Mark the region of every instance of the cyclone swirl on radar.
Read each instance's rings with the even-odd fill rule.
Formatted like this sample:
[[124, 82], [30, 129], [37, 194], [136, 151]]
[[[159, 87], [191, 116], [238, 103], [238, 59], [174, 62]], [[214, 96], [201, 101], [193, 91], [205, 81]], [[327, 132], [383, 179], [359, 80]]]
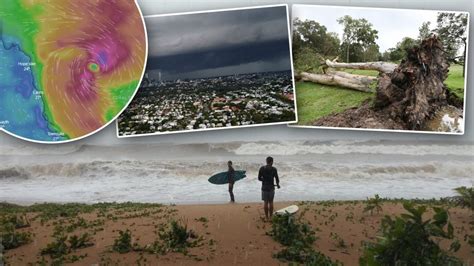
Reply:
[[47, 1], [35, 0], [8, 0], [0, 4], [0, 129], [12, 135], [29, 141], [49, 143], [60, 143], [79, 139], [98, 131], [114, 120], [126, 107], [136, 92], [143, 76], [147, 53], [146, 31], [142, 15], [135, 1], [125, 0], [94, 0], [74, 1], [52, 0]]

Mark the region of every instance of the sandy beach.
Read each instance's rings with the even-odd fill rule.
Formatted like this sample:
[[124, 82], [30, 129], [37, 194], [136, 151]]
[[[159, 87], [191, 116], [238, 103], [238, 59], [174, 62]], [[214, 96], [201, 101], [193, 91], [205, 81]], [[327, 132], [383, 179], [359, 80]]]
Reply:
[[[25, 265], [29, 263], [38, 263], [44, 260], [52, 262], [50, 255], [41, 256], [41, 250], [54, 240], [53, 233], [61, 230], [66, 236], [80, 235], [86, 232], [91, 236], [91, 246], [74, 250], [62, 258], [73, 261], [72, 265], [187, 265], [281, 265], [286, 263], [273, 257], [283, 247], [268, 235], [272, 225], [264, 221], [262, 205], [257, 203], [206, 205], [181, 205], [136, 204], [68, 205], [45, 204], [34, 207], [12, 207], [6, 204], [2, 205], [1, 215], [19, 215], [24, 212], [30, 226], [17, 230], [32, 233], [32, 241], [15, 249], [7, 250], [4, 255], [7, 265]], [[362, 201], [325, 201], [323, 202], [275, 202], [275, 208], [281, 208], [296, 203], [300, 209], [296, 216], [309, 223], [316, 234], [317, 239], [314, 245], [314, 249], [346, 265], [358, 265], [358, 260], [362, 253], [362, 245], [364, 241], [375, 241], [383, 215], [398, 215], [405, 212], [400, 201], [384, 201], [382, 213], [363, 213], [366, 203]], [[132, 243], [140, 247], [145, 247], [157, 240], [157, 231], [167, 226], [173, 219], [187, 225], [188, 230], [192, 230], [198, 239], [196, 246], [188, 248], [186, 252], [169, 252], [165, 254], [153, 254], [139, 249], [122, 254], [113, 250], [114, 241], [119, 237], [119, 231], [131, 230]], [[443, 206], [449, 210], [450, 220], [454, 227], [455, 237], [460, 240], [461, 248], [453, 255], [462, 259], [464, 263], [471, 264], [473, 251], [464, 237], [473, 233], [469, 225], [472, 218], [469, 210], [450, 206]], [[424, 206], [435, 206], [441, 203], [425, 201]], [[428, 208], [427, 218], [433, 216], [432, 208]], [[441, 240], [441, 246], [447, 249], [447, 241]]]

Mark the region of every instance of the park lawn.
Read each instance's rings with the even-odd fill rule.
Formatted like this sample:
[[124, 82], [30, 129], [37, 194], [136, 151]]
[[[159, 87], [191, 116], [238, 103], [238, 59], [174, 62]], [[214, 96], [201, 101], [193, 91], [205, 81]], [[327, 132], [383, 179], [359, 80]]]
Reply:
[[316, 120], [328, 115], [341, 112], [349, 108], [361, 105], [364, 101], [373, 97], [372, 93], [359, 92], [339, 87], [333, 86], [322, 85], [309, 82], [297, 82], [296, 87], [297, 104], [299, 125], [311, 125]]
[[349, 69], [344, 69], [343, 71], [351, 74], [362, 75], [371, 76], [375, 76], [375, 77], [379, 75], [379, 72], [375, 70], [367, 70]]
[[463, 76], [463, 66], [461, 65], [452, 65], [449, 70], [448, 78], [445, 80], [445, 84], [447, 85], [449, 90], [462, 99], [464, 99], [464, 85], [465, 79]]

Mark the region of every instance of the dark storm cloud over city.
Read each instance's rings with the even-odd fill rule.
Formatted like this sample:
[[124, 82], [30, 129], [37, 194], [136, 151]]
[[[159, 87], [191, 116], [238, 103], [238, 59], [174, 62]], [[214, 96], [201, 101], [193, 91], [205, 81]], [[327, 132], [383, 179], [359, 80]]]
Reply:
[[147, 17], [146, 21], [149, 41], [149, 55], [147, 69], [149, 74], [156, 77], [157, 73], [161, 72], [163, 79], [178, 79], [221, 76], [235, 74], [291, 70], [287, 15], [285, 5], [275, 7], [190, 14], [156, 17]]

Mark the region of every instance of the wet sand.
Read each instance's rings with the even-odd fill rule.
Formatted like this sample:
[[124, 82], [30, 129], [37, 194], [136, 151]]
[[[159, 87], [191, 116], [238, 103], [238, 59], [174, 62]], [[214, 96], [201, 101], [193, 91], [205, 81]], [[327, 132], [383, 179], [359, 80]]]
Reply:
[[[53, 240], [54, 226], [60, 224], [64, 226], [75, 224], [68, 235], [79, 235], [84, 232], [92, 233], [93, 246], [75, 251], [68, 255], [86, 255], [71, 265], [197, 265], [280, 265], [287, 264], [271, 257], [283, 247], [266, 234], [271, 230], [271, 223], [264, 221], [262, 203], [238, 204], [163, 206], [135, 206], [97, 210], [89, 212], [81, 212], [77, 215], [59, 214], [64, 217], [44, 218], [42, 223], [37, 211], [25, 213], [30, 221], [30, 226], [19, 230], [33, 232], [33, 242], [4, 253], [8, 265], [24, 265], [41, 261], [40, 250]], [[358, 260], [362, 253], [361, 248], [363, 241], [374, 241], [383, 215], [398, 215], [405, 212], [400, 202], [384, 202], [382, 214], [363, 213], [365, 202], [281, 202], [275, 204], [276, 209], [293, 204], [299, 205], [300, 209], [297, 214], [310, 223], [318, 238], [313, 248], [334, 259], [348, 265], [358, 265]], [[170, 252], [165, 255], [156, 255], [141, 251], [134, 251], [124, 254], [119, 254], [110, 250], [120, 231], [128, 229], [132, 232], [133, 242], [143, 246], [150, 244], [157, 238], [156, 230], [172, 219], [181, 220], [201, 238], [201, 246], [190, 248], [186, 254]], [[472, 249], [464, 239], [465, 234], [472, 234], [469, 228], [470, 210], [450, 207], [449, 211], [456, 237], [461, 241], [461, 249], [454, 254], [468, 264], [473, 263]], [[446, 242], [442, 240], [442, 246], [446, 248]], [[47, 261], [51, 261], [48, 255], [44, 257]], [[340, 245], [342, 239], [345, 245]]]

